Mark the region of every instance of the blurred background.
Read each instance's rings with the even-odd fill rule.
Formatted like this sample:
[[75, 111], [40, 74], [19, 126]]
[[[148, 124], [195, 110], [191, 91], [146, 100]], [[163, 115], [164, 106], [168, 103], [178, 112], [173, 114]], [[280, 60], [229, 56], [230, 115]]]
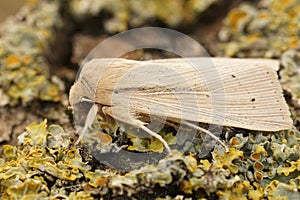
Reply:
[[24, 3], [24, 0], [1, 0], [0, 3], [1, 10], [0, 15], [0, 22], [4, 21], [8, 16], [12, 15], [17, 13], [17, 12], [21, 7]]

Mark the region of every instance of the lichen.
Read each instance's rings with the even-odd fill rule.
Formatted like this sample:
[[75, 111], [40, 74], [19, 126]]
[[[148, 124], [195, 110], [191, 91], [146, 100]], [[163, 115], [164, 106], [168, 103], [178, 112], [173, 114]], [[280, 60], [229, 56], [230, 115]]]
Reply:
[[224, 25], [219, 33], [219, 38], [221, 41], [220, 48], [223, 55], [230, 57], [265, 57], [269, 58], [280, 57], [283, 52], [289, 49], [298, 49], [300, 44], [299, 37], [299, 19], [300, 3], [296, 0], [283, 2], [279, 0], [264, 0], [256, 5], [247, 3], [241, 3], [238, 7], [231, 10], [224, 21]]
[[290, 50], [285, 52], [284, 52], [281, 57], [281, 64], [282, 68], [280, 71], [280, 77], [281, 77], [280, 81], [283, 88], [285, 90], [290, 94], [291, 98], [290, 108], [291, 110], [293, 120], [295, 125], [300, 123], [300, 70], [300, 52], [295, 50]]
[[[4, 156], [6, 157], [6, 162], [1, 164], [0, 186], [1, 190], [0, 192], [3, 199], [7, 199], [34, 198], [41, 198], [50, 195], [50, 188], [48, 188], [49, 181], [62, 180], [66, 181], [65, 184], [69, 181], [75, 181], [82, 177], [84, 173], [90, 169], [90, 167], [84, 163], [77, 149], [69, 147], [70, 145], [70, 141], [69, 136], [65, 137], [67, 133], [61, 133], [59, 137], [53, 135], [53, 131], [57, 125], [52, 125], [47, 127], [46, 120], [39, 124], [33, 123], [27, 126], [26, 131], [19, 138], [19, 146], [15, 147], [8, 145], [5, 146]], [[54, 144], [58, 144], [49, 148], [48, 144]], [[63, 185], [53, 185], [61, 188]], [[59, 139], [64, 138], [63, 141]]]
[[[153, 137], [147, 138], [140, 138], [136, 136], [132, 135], [128, 135], [129, 138], [132, 143], [132, 145], [128, 146], [127, 150], [134, 151], [145, 152], [150, 151], [162, 153], [164, 149], [164, 148], [163, 144], [157, 139]], [[164, 140], [170, 145], [176, 144], [177, 139], [174, 137], [172, 133], [167, 133], [169, 134], [164, 134], [162, 135]]]
[[[72, 138], [58, 125], [48, 125], [46, 120], [40, 123], [32, 123], [28, 125], [25, 132], [19, 136], [18, 146], [5, 145], [3, 153], [4, 159], [0, 159], [0, 199], [41, 198], [80, 199], [100, 199], [100, 195], [109, 198], [120, 196], [134, 198], [147, 195], [154, 197], [165, 198], [172, 196], [172, 191], [177, 190], [176, 195], [180, 194], [184, 197], [208, 198], [216, 195], [220, 199], [271, 199], [278, 196], [288, 199], [299, 197], [300, 181], [300, 133], [296, 130], [292, 130], [266, 134], [251, 132], [230, 137], [225, 142], [231, 146], [228, 153], [218, 144], [211, 153], [212, 157], [200, 159], [195, 155], [189, 154], [185, 155], [174, 149], [171, 154], [159, 160], [157, 164], [145, 164], [139, 168], [123, 173], [108, 167], [100, 169], [97, 164], [102, 162], [94, 159], [84, 153], [84, 146], [74, 147]], [[153, 191], [161, 188], [166, 191], [165, 197], [158, 193], [154, 195]], [[109, 139], [107, 143], [115, 143]]]
[[112, 17], [104, 21], [104, 27], [107, 32], [118, 32], [127, 30], [129, 26], [132, 27], [138, 27], [148, 21], [156, 19], [161, 21], [169, 26], [173, 27], [183, 23], [190, 23], [200, 14], [204, 11], [211, 5], [218, 0], [207, 0], [209, 1], [202, 0], [176, 1], [168, 0], [162, 1], [156, 0], [152, 1], [142, 0], [138, 1], [132, 0], [127, 1], [123, 0], [108, 1], [108, 0], [97, 1], [93, 0], [85, 1], [87, 0], [72, 0], [68, 2], [69, 11], [77, 20], [82, 20], [92, 16], [96, 16], [103, 12], [111, 13]]
[[0, 51], [0, 106], [9, 105], [15, 105], [21, 102], [24, 106], [34, 99], [39, 99], [45, 101], [52, 101], [57, 102], [62, 101], [64, 96], [62, 92], [64, 89], [64, 85], [58, 77], [49, 75], [49, 66], [44, 55], [48, 51], [50, 50], [50, 45], [55, 38], [55, 29], [60, 27], [61, 23], [61, 20], [58, 13], [59, 7], [58, 1], [43, 1], [34, 4], [28, 3], [22, 8], [16, 17], [9, 17], [1, 26]]

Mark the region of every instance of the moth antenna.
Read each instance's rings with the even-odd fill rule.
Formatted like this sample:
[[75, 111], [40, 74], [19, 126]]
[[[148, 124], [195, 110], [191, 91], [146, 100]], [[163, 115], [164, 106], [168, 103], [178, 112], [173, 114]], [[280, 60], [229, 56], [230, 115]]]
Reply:
[[75, 146], [79, 144], [79, 142], [80, 142], [87, 131], [88, 130], [88, 126], [85, 124], [84, 128], [82, 129], [81, 133], [80, 133], [78, 138], [74, 144]]
[[83, 137], [90, 127], [93, 123], [97, 115], [98, 109], [98, 105], [96, 104], [94, 104], [90, 109], [87, 115], [85, 122], [85, 124], [83, 128], [80, 133], [79, 137], [75, 143], [75, 145], [77, 145]]
[[226, 153], [230, 151], [229, 150], [228, 148], [219, 138], [209, 131], [205, 129], [195, 125], [189, 122], [185, 121], [183, 123], [188, 126], [190, 126], [190, 127], [205, 133], [207, 134], [214, 139], [220, 144], [224, 147]]
[[161, 142], [162, 142], [164, 146], [167, 150], [169, 154], [171, 154], [171, 150], [169, 146], [165, 140], [158, 134], [148, 128], [143, 125], [141, 125], [140, 128], [142, 129], [152, 136], [156, 138]]

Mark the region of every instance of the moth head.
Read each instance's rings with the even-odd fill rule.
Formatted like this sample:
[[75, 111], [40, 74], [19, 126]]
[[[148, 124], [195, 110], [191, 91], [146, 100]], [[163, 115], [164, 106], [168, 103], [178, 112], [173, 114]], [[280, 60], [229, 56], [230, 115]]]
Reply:
[[70, 108], [73, 109], [75, 104], [79, 103], [81, 100], [82, 96], [84, 92], [82, 87], [80, 83], [80, 82], [76, 81], [78, 82], [75, 82], [73, 86], [72, 86], [70, 90], [69, 97]]
[[84, 86], [79, 79], [79, 80], [74, 83], [70, 90], [69, 99], [70, 105], [70, 109], [72, 109], [73, 116], [76, 127], [83, 127], [85, 123], [86, 118], [90, 109], [95, 103], [93, 100], [93, 97]]

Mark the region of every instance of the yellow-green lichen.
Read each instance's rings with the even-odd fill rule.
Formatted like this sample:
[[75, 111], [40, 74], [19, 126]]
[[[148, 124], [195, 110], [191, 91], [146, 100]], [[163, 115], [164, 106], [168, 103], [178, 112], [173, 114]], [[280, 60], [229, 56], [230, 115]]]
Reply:
[[47, 192], [42, 190], [45, 190], [46, 186], [45, 188], [41, 187], [43, 186], [41, 181], [40, 180], [28, 179], [29, 180], [25, 180], [22, 184], [16, 186], [12, 186], [8, 188], [3, 196], [3, 199], [21, 199], [19, 198], [26, 199], [32, 199], [43, 198], [47, 197]]
[[266, 186], [266, 190], [268, 193], [268, 199], [271, 200], [271, 199], [280, 200], [299, 199], [300, 197], [300, 193], [296, 187], [292, 185], [281, 183], [279, 181], [275, 180], [273, 180], [270, 184]]
[[267, 1], [262, 1], [256, 5], [247, 3], [242, 3], [236, 8], [231, 10], [224, 21], [224, 26], [219, 33], [219, 37], [221, 41], [220, 49], [223, 51], [223, 55], [231, 57], [265, 57], [269, 58], [280, 57], [281, 53], [289, 49], [298, 49], [300, 44], [299, 37], [299, 19], [300, 3], [298, 0], [292, 1], [285, 1], [285, 3], [279, 0], [265, 0]]
[[60, 27], [61, 21], [59, 14], [59, 1], [48, 1], [44, 0], [36, 4], [26, 4], [20, 11], [17, 17], [8, 18], [1, 26], [0, 51], [0, 105], [15, 105], [19, 103], [19, 101], [24, 105], [35, 99], [58, 102], [63, 100], [64, 96], [62, 92], [64, 89], [63, 83], [57, 77], [53, 76], [51, 78], [49, 71], [49, 66], [44, 55], [49, 52], [51, 42], [53, 42], [55, 38], [55, 29]]
[[[132, 151], [136, 151], [145, 152], [150, 151], [162, 153], [164, 149], [164, 147], [162, 143], [160, 141], [153, 137], [147, 138], [140, 138], [136, 136], [130, 135], [128, 135], [132, 143], [133, 144], [128, 147], [128, 150]], [[172, 133], [168, 133], [163, 135], [163, 139], [170, 145], [176, 144], [177, 140], [176, 141], [176, 137], [174, 137]]]
[[285, 90], [291, 95], [291, 104], [290, 108], [293, 120], [295, 125], [300, 124], [300, 51], [298, 50], [290, 50], [285, 52], [284, 52], [281, 57], [281, 64], [282, 68], [280, 71], [280, 77], [281, 77], [280, 81], [283, 88]]
[[230, 152], [225, 153], [224, 151], [223, 155], [219, 153], [221, 152], [214, 151], [212, 152], [213, 158], [217, 167], [222, 168], [229, 169], [231, 173], [235, 174], [238, 173], [238, 165], [234, 164], [233, 161], [237, 159], [243, 159], [243, 152], [234, 148], [230, 148], [229, 151]]
[[[54, 181], [57, 179], [68, 181], [75, 181], [82, 177], [84, 172], [91, 168], [83, 162], [81, 157], [78, 152], [78, 149], [70, 148], [66, 148], [66, 144], [68, 147], [69, 138], [66, 138], [58, 143], [57, 146], [50, 148], [47, 144], [56, 142], [48, 142], [51, 140], [55, 140], [55, 137], [50, 137], [53, 133], [49, 131], [54, 129], [50, 127], [48, 128], [45, 120], [39, 124], [33, 123], [27, 126], [25, 133], [19, 137], [19, 145], [17, 148], [12, 146], [6, 145], [4, 149], [4, 155], [8, 161], [1, 165], [0, 177], [1, 193], [3, 198], [13, 199], [28, 198], [40, 198], [51, 195], [48, 186], [48, 181]], [[47, 181], [43, 181], [43, 180], [47, 179]]]
[[[212, 159], [199, 159], [193, 155], [185, 155], [175, 150], [156, 164], [149, 164], [123, 174], [117, 171], [97, 169], [101, 161], [91, 159], [91, 155], [83, 157], [83, 147], [74, 148], [69, 136], [59, 125], [52, 125], [48, 126], [46, 120], [40, 123], [33, 123], [27, 126], [26, 132], [19, 136], [18, 146], [14, 147], [8, 145], [4, 146], [4, 151], [5, 160], [1, 159], [0, 166], [0, 198], [5, 199], [32, 198], [93, 199], [99, 199], [101, 194], [106, 197], [123, 196], [137, 198], [141, 195], [149, 195], [158, 188], [168, 191], [176, 190], [184, 196], [191, 196], [199, 198], [207, 198], [216, 194], [221, 199], [261, 199], [280, 195], [284, 198], [298, 197], [300, 185], [300, 149], [299, 145], [300, 133], [295, 130], [284, 131], [270, 134], [254, 133], [249, 133], [245, 136], [239, 134], [229, 139], [228, 144], [232, 145], [228, 154], [219, 145], [215, 147], [212, 153]], [[231, 142], [234, 140], [246, 142]], [[103, 144], [100, 148], [107, 148]], [[158, 193], [156, 197], [162, 197]]]
[[145, 23], [145, 22], [157, 19], [163, 22], [169, 26], [175, 26], [181, 23], [188, 23], [195, 20], [196, 16], [203, 12], [205, 10], [212, 4], [218, 0], [194, 0], [184, 1], [180, 0], [176, 1], [168, 0], [163, 1], [157, 0], [150, 1], [144, 0], [137, 1], [133, 0], [126, 1], [122, 0], [109, 1], [109, 0], [96, 1], [92, 0], [72, 0], [68, 2], [69, 11], [77, 19], [82, 20], [89, 17], [98, 15], [103, 11], [110, 13], [112, 17], [104, 21], [104, 28], [109, 32], [118, 32], [127, 30], [129, 26], [132, 27], [138, 27]]

